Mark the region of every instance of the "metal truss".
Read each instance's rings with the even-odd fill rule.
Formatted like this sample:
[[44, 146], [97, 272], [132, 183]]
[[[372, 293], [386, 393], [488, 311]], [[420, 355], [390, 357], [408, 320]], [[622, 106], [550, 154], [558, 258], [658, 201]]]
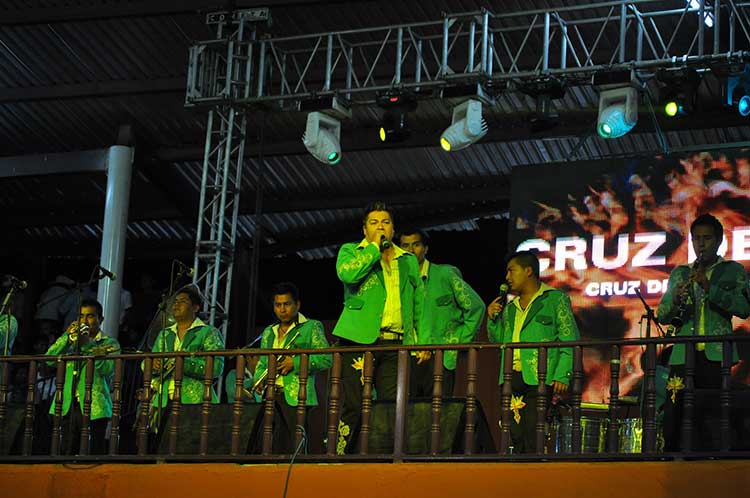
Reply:
[[204, 45], [206, 57], [201, 58], [201, 66], [195, 66], [193, 58], [188, 69], [190, 77], [197, 77], [208, 90], [224, 98], [211, 104], [208, 116], [205, 145], [194, 262], [195, 267], [194, 282], [204, 294], [204, 311], [210, 323], [219, 328], [226, 339], [236, 236], [247, 121], [245, 109], [231, 102], [251, 96], [251, 84], [253, 73], [253, 43], [256, 18], [244, 15], [231, 19], [220, 18], [216, 21], [217, 39]]
[[[338, 95], [366, 104], [378, 93], [402, 91], [420, 92], [480, 82], [501, 91], [516, 83], [548, 77], [565, 78], [573, 83], [587, 81], [594, 73], [619, 69], [628, 69], [649, 72], [661, 67], [693, 65], [706, 67], [714, 63], [740, 62], [747, 58], [750, 45], [750, 18], [748, 5], [728, 0], [698, 1], [698, 7], [691, 7], [689, 2], [669, 2], [650, 0], [614, 1], [503, 14], [481, 11], [445, 15], [441, 21], [415, 23], [246, 41], [258, 54], [254, 64], [255, 81], [251, 95], [240, 97], [233, 95], [227, 79], [211, 73], [211, 61], [224, 47], [213, 42], [199, 43], [191, 48], [191, 67], [204, 69], [188, 77], [187, 105], [204, 105], [228, 99], [236, 104], [254, 104], [303, 100]], [[684, 4], [676, 9], [664, 10], [664, 4]]]

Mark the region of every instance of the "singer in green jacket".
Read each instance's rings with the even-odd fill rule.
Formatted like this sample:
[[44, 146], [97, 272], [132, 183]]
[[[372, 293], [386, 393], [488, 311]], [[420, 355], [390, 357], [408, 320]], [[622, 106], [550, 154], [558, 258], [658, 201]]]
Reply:
[[[507, 267], [506, 279], [511, 291], [517, 296], [504, 306], [502, 297], [496, 298], [488, 307], [488, 333], [491, 341], [509, 345], [522, 342], [552, 342], [578, 340], [580, 336], [569, 298], [565, 293], [541, 282], [539, 278], [539, 262], [534, 253], [525, 251], [516, 253], [510, 257]], [[513, 413], [510, 430], [515, 453], [543, 451], [543, 448], [536, 448], [536, 439], [538, 368], [538, 350], [534, 348], [514, 349], [513, 361], [511, 409]], [[572, 374], [572, 348], [563, 347], [547, 349], [547, 407], [553, 393], [561, 395], [567, 392]], [[503, 381], [504, 359], [501, 355], [500, 385]]]
[[[364, 240], [345, 244], [339, 250], [336, 263], [337, 275], [344, 285], [344, 309], [332, 333], [345, 346], [370, 345], [428, 344], [429, 340], [420, 331], [424, 295], [416, 257], [392, 243], [394, 231], [392, 215], [388, 207], [382, 202], [374, 202], [365, 208], [363, 219]], [[363, 353], [344, 354], [342, 380], [344, 394], [340, 427], [339, 452], [354, 451], [350, 442], [358, 440], [359, 419], [363, 379]], [[380, 352], [375, 355], [374, 382], [378, 400], [395, 400], [398, 356], [395, 352]]]

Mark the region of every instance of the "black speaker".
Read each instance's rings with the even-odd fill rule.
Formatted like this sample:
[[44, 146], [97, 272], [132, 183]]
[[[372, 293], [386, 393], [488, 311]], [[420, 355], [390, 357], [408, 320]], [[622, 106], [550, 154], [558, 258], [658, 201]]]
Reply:
[[[444, 398], [441, 413], [440, 454], [458, 454], [464, 452], [464, 433], [466, 421], [465, 398]], [[431, 430], [432, 412], [431, 399], [409, 401], [407, 410], [406, 453], [412, 455], [429, 454], [431, 443]], [[396, 408], [394, 401], [375, 401], [370, 419], [369, 454], [388, 454], [393, 452]], [[495, 453], [495, 447], [482, 406], [477, 400], [473, 453]]]
[[[213, 404], [211, 408], [208, 426], [208, 455], [229, 455], [231, 448], [233, 405], [227, 404]], [[176, 453], [180, 455], [194, 455], [200, 453], [201, 405], [181, 405], [178, 428]], [[244, 454], [258, 414], [262, 409], [262, 404], [243, 404], [240, 425], [240, 451]], [[158, 434], [158, 454], [165, 454], [169, 453], [169, 434], [170, 422], [166, 422], [162, 434]]]

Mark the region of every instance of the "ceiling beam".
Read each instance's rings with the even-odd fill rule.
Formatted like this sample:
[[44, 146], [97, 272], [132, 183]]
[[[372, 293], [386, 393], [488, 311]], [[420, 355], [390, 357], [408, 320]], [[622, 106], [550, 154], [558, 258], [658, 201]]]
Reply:
[[37, 101], [88, 98], [95, 98], [124, 95], [174, 93], [184, 95], [186, 91], [186, 76], [177, 78], [160, 78], [140, 80], [106, 81], [76, 84], [66, 84], [45, 86], [4, 88], [0, 94], [0, 104], [6, 104]]
[[205, 13], [226, 10], [229, 4], [232, 10], [253, 7], [267, 7], [271, 8], [286, 7], [309, 4], [331, 4], [342, 3], [344, 0], [322, 2], [318, 0], [230, 0], [132, 0], [128, 2], [106, 3], [98, 5], [71, 5], [62, 5], [58, 7], [33, 7], [21, 9], [5, 9], [0, 17], [0, 25], [8, 26], [45, 24], [133, 17], [151, 17], [198, 13]]
[[107, 149], [88, 150], [72, 152], [2, 157], [0, 159], [0, 178], [13, 178], [25, 176], [34, 176], [99, 172], [105, 172], [107, 168]]

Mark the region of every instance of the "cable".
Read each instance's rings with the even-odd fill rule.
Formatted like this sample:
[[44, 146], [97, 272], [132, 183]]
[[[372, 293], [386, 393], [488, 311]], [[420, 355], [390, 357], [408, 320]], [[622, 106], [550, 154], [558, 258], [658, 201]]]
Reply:
[[670, 151], [668, 142], [666, 136], [663, 132], [657, 118], [653, 105], [651, 94], [649, 88], [645, 86], [646, 103], [647, 101], [650, 116], [652, 120], [657, 137], [664, 155], [669, 155]]
[[305, 453], [307, 453], [307, 437], [306, 432], [303, 426], [297, 424], [296, 428], [300, 430], [302, 434], [302, 437], [290, 461], [285, 483], [284, 491], [282, 497], [282, 498], [286, 498], [292, 467], [297, 456], [304, 445], [305, 447]]

